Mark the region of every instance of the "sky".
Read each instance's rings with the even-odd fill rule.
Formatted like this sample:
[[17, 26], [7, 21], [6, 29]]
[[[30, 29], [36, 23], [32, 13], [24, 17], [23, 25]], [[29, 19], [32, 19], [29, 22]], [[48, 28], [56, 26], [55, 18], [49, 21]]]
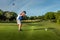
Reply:
[[[12, 11], [18, 13], [16, 14], [20, 14], [22, 11], [26, 11], [27, 14], [25, 15], [32, 16], [36, 16], [43, 15], [48, 12], [55, 12], [59, 10], [60, 10], [60, 0], [0, 0], [0, 9], [2, 9], [4, 11]], [[15, 5], [13, 5], [14, 2]]]

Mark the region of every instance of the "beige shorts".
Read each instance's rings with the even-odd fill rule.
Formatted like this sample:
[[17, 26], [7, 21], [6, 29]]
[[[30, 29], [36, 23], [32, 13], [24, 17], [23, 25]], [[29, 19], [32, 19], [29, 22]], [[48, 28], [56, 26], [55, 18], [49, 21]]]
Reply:
[[17, 20], [17, 24], [21, 24], [21, 20]]

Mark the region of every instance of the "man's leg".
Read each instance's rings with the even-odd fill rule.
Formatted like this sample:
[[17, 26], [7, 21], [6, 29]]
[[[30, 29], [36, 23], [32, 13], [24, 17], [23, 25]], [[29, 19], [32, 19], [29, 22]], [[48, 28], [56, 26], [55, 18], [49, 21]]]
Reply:
[[18, 30], [21, 31], [22, 24], [18, 24]]
[[21, 31], [22, 24], [20, 20], [17, 20], [18, 28], [19, 31]]

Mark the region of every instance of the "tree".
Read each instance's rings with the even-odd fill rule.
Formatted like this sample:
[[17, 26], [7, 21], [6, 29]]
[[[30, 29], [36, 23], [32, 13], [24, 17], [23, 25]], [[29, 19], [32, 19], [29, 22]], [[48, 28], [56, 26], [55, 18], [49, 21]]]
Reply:
[[28, 20], [29, 18], [27, 15], [23, 17], [23, 20]]
[[0, 8], [0, 16], [3, 15], [3, 12]]
[[60, 23], [60, 11], [57, 11], [55, 15], [57, 23]]
[[[3, 11], [0, 9], [0, 21], [6, 21], [7, 22], [7, 21], [13, 21], [16, 20], [17, 14], [15, 12]], [[6, 20], [8, 20], [6, 21]]]
[[49, 15], [48, 11], [45, 15], [45, 20], [48, 20], [49, 19]]
[[0, 20], [4, 20], [3, 19], [4, 15], [3, 17], [3, 12], [0, 8]]
[[14, 12], [10, 12], [10, 16], [11, 15], [9, 19], [10, 21], [15, 20], [16, 20], [17, 14]]
[[37, 19], [41, 19], [44, 20], [44, 15], [40, 16], [38, 16]]
[[11, 21], [16, 20], [17, 14], [14, 12], [5, 11], [4, 16], [6, 16], [7, 21]]
[[37, 16], [30, 16], [29, 19], [32, 20], [36, 20], [37, 18]]
[[55, 15], [54, 12], [47, 12], [45, 15], [45, 19], [47, 20], [51, 20], [55, 19]]

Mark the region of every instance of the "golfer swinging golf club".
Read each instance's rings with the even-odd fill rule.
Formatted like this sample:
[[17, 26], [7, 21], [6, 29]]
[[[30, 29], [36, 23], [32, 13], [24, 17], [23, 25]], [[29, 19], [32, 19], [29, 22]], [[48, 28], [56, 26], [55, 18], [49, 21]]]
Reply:
[[26, 11], [22, 11], [17, 17], [17, 21], [18, 27], [18, 31], [22, 31], [21, 26], [22, 28], [22, 23], [21, 22], [26, 13]]

